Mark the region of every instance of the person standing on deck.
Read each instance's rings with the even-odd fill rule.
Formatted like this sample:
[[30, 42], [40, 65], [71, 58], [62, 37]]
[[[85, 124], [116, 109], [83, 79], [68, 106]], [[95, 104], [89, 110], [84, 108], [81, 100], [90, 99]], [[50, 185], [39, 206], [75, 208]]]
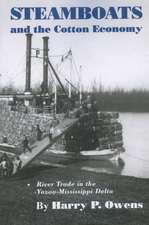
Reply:
[[37, 140], [40, 141], [42, 137], [42, 132], [39, 126], [39, 124], [37, 124]]
[[49, 141], [51, 142], [54, 132], [54, 128], [52, 124], [51, 124], [49, 132]]
[[8, 144], [8, 140], [7, 136], [4, 135], [3, 138], [3, 142], [4, 144]]
[[27, 137], [26, 135], [22, 143], [23, 145], [23, 151], [25, 154], [26, 150], [30, 152], [31, 152], [31, 148], [29, 146], [29, 142]]

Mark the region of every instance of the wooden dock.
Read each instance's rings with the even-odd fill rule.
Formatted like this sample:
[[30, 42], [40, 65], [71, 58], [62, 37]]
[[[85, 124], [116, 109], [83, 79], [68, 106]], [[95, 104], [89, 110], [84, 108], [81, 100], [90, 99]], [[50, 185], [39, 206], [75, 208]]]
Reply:
[[[35, 142], [31, 152], [21, 153], [23, 154], [19, 155], [20, 159], [22, 163], [21, 169], [22, 169], [32, 162], [35, 158], [39, 156], [39, 155], [50, 147], [64, 134], [79, 120], [77, 118], [73, 119], [67, 118], [63, 120], [55, 127], [54, 128], [54, 133], [52, 138], [50, 142], [48, 135], [40, 141], [37, 141]], [[13, 173], [14, 175], [17, 171], [17, 168], [14, 167]]]

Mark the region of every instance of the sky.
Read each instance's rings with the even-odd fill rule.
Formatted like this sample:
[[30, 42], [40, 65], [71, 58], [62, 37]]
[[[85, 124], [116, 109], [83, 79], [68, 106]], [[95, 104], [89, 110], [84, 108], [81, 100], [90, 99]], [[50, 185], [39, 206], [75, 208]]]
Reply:
[[[126, 89], [141, 88], [149, 89], [149, 27], [148, 23], [149, 19], [149, 1], [145, 0], [140, 1], [134, 0], [129, 1], [115, 0], [97, 0], [79, 0], [51, 0], [49, 1], [45, 0], [0, 0], [0, 7], [1, 10], [0, 15], [0, 80], [0, 85], [13, 84], [16, 86], [24, 88], [25, 84], [25, 67], [26, 39], [25, 34], [13, 34], [9, 32], [12, 27], [23, 27], [30, 26], [32, 28], [39, 25], [46, 27], [50, 27], [52, 31], [48, 34], [33, 34], [33, 48], [42, 48], [42, 37], [49, 35], [49, 55], [62, 55], [71, 49], [78, 68], [81, 66], [82, 70], [80, 76], [84, 87], [89, 88], [96, 80], [97, 86], [100, 82], [106, 88], [115, 88], [117, 87]], [[129, 6], [142, 6], [143, 10], [143, 18], [138, 20], [104, 20], [106, 19], [98, 20], [92, 19], [85, 21], [80, 20], [76, 21], [63, 20], [59, 21], [50, 20], [44, 21], [25, 21], [21, 20], [17, 21], [12, 21], [10, 18], [10, 11], [12, 7], [39, 7], [44, 6], [48, 8], [53, 7], [67, 7], [76, 6], [74, 7], [84, 6], [93, 8], [99, 6], [103, 7], [107, 9], [111, 6], [117, 7], [120, 6]], [[132, 33], [92, 33], [92, 25], [99, 25], [102, 27], [116, 27], [141, 26], [142, 30], [138, 34]], [[34, 58], [32, 60], [32, 86], [42, 81], [42, 60], [38, 60]], [[89, 33], [56, 33], [52, 30], [56, 25], [60, 25], [64, 27], [74, 26], [77, 27], [89, 27], [90, 31]], [[64, 63], [63, 68], [57, 68], [63, 80], [65, 76], [68, 78], [70, 74], [68, 69], [70, 61]], [[54, 66], [56, 67], [61, 58], [54, 57], [50, 58]], [[72, 81], [77, 82], [78, 76], [74, 73], [72, 73]]]

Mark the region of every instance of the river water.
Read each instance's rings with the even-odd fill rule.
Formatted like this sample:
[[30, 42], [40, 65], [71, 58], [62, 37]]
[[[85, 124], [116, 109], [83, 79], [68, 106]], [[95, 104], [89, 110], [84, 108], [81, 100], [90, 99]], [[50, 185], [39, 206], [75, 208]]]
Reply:
[[120, 116], [120, 120], [123, 126], [123, 130], [124, 146], [126, 150], [121, 156], [124, 161], [125, 164], [120, 174], [127, 175], [138, 177], [149, 178], [149, 113], [121, 113]]

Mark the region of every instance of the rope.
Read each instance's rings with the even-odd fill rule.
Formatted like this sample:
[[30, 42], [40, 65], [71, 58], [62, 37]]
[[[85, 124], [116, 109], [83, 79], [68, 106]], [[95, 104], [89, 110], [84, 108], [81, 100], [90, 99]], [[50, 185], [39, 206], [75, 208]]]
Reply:
[[128, 157], [136, 159], [149, 163], [149, 160], [147, 160], [134, 156], [133, 157], [130, 153], [129, 155], [127, 152], [125, 153]]

